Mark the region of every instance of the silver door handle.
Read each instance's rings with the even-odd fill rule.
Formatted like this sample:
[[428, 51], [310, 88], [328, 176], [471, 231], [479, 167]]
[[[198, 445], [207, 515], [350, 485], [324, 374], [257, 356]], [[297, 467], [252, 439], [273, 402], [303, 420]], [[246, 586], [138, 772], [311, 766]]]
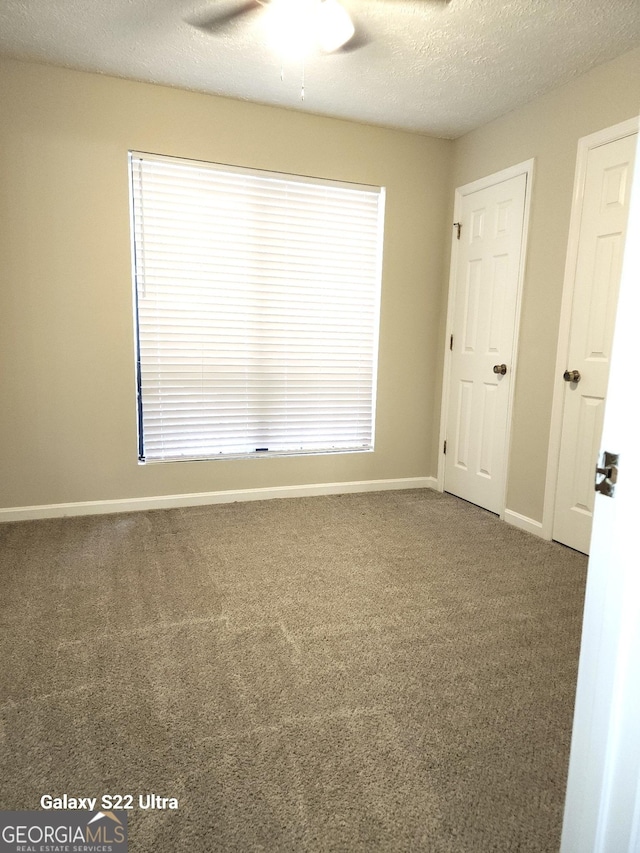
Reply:
[[507, 368], [506, 364], [497, 364], [493, 366], [493, 371], [495, 374], [504, 375], [507, 373]]
[[563, 377], [564, 381], [578, 383], [581, 379], [581, 373], [577, 370], [565, 370]]

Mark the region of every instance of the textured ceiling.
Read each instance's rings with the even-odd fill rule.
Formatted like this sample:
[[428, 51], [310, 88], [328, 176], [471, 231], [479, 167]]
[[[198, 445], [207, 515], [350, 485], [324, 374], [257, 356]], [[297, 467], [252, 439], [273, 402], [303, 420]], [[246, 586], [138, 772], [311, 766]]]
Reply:
[[[268, 46], [264, 25], [265, 10], [259, 7], [215, 30], [192, 26], [214, 13], [225, 14], [246, 4], [244, 0], [20, 0], [0, 0], [0, 54], [217, 94], [315, 113], [454, 138], [528, 101], [603, 62], [640, 45], [640, 0], [379, 0], [343, 0], [358, 28], [351, 48], [333, 55], [312, 54], [305, 60], [284, 60]], [[300, 97], [304, 78], [304, 101]]]

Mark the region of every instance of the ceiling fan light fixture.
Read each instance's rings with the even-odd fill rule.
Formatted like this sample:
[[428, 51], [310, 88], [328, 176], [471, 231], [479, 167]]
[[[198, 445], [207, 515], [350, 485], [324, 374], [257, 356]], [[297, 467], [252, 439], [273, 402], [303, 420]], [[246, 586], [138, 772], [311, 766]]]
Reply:
[[278, 55], [289, 60], [303, 58], [310, 53], [313, 48], [315, 41], [312, 24], [315, 0], [270, 0], [264, 3], [268, 10], [263, 20], [269, 42]]
[[319, 0], [316, 19], [317, 29], [315, 35], [316, 41], [321, 50], [327, 53], [334, 52], [346, 44], [353, 36], [355, 31], [353, 23], [346, 9], [336, 0]]

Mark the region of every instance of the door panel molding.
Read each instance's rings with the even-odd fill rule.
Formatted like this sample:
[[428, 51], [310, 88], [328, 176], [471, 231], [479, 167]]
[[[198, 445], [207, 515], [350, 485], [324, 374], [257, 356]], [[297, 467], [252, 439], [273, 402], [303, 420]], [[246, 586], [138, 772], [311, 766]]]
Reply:
[[548, 540], [552, 539], [560, 455], [565, 385], [562, 375], [565, 369], [568, 355], [578, 253], [587, 173], [588, 155], [591, 150], [640, 132], [640, 115], [581, 138], [578, 143], [573, 195], [564, 276], [552, 405], [549, 444], [541, 536]]
[[[529, 228], [530, 212], [533, 187], [535, 161], [533, 158], [456, 188], [454, 202], [454, 221], [459, 223], [463, 201], [466, 196], [494, 186], [522, 175], [526, 176], [524, 207], [515, 310], [515, 324], [513, 342], [513, 356], [510, 369], [513, 378], [508, 395], [506, 433], [507, 437], [503, 494], [500, 509], [500, 518], [505, 518], [513, 410], [514, 391], [518, 352], [523, 287]], [[443, 451], [448, 426], [455, 427], [447, 423], [450, 395], [451, 366], [450, 335], [453, 327], [457, 288], [469, 285], [456, 282], [456, 274], [460, 242], [453, 235], [452, 241], [448, 295], [448, 303], [445, 336], [443, 379], [439, 441], [437, 489], [443, 492], [445, 475], [445, 456]], [[467, 225], [475, 233], [481, 234], [483, 223], [482, 211], [478, 210]], [[504, 210], [505, 226], [509, 211]], [[452, 446], [448, 452], [455, 451]]]

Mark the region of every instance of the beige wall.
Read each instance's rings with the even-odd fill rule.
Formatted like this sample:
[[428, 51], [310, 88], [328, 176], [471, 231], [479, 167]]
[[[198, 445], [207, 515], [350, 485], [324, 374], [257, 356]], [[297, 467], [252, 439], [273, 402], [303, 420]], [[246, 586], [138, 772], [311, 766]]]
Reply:
[[[436, 471], [433, 405], [438, 374], [439, 329], [445, 273], [446, 209], [450, 191], [451, 142], [139, 83], [13, 61], [0, 61], [0, 508], [310, 483], [428, 476]], [[376, 452], [300, 458], [176, 463], [141, 466], [137, 464], [127, 161], [129, 148], [254, 167], [387, 186], [376, 444]]]
[[[508, 509], [541, 521], [561, 294], [578, 138], [640, 113], [640, 51], [634, 51], [454, 142], [381, 129], [181, 91], [37, 65], [0, 60], [0, 508], [71, 502], [341, 481], [434, 476], [437, 470], [441, 382], [453, 188], [532, 157], [536, 160], [508, 488]], [[127, 170], [127, 150], [134, 149], [387, 186], [376, 453], [280, 459], [175, 463], [140, 466], [137, 462]]]
[[576, 79], [569, 84], [457, 140], [455, 146], [453, 187], [459, 186], [534, 157], [535, 167], [527, 264], [524, 289], [507, 500], [507, 508], [538, 521], [542, 520], [548, 444], [560, 309], [577, 148], [579, 138], [637, 115], [640, 111], [640, 50], [635, 50]]

